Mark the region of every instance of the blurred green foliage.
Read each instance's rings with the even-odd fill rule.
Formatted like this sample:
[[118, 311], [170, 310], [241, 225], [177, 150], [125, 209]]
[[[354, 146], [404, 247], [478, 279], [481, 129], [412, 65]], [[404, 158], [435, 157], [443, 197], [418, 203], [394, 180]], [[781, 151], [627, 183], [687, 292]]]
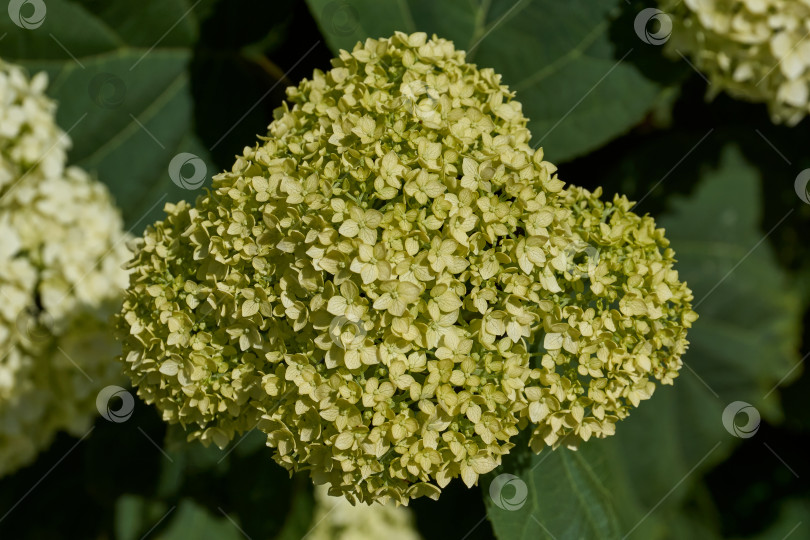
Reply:
[[[707, 103], [705, 81], [684, 62], [663, 58], [660, 48], [641, 42], [633, 31], [633, 18], [647, 4], [614, 0], [559, 2], [548, 0], [349, 1], [327, 0], [252, 2], [245, 0], [49, 0], [43, 26], [29, 31], [0, 16], [0, 58], [50, 73], [50, 94], [60, 102], [58, 120], [74, 141], [70, 162], [84, 166], [111, 188], [134, 234], [162, 215], [162, 204], [195, 195], [173, 184], [166, 170], [176, 153], [191, 152], [205, 160], [208, 176], [230, 166], [234, 155], [264, 132], [288, 85], [328, 66], [332, 53], [361, 39], [389, 35], [395, 30], [434, 32], [471, 51], [471, 61], [495, 69], [518, 94], [535, 137], [566, 181], [641, 201], [636, 211], [659, 217], [678, 255], [680, 272], [694, 290], [699, 314], [681, 377], [620, 424], [615, 438], [584, 444], [576, 454], [565, 449], [533, 456], [520, 444], [500, 469], [471, 491], [452, 483], [437, 502], [417, 499], [412, 506], [424, 538], [501, 538], [757, 538], [807, 537], [810, 520], [810, 470], [803, 450], [810, 442], [810, 377], [796, 365], [808, 350], [808, 304], [810, 284], [810, 209], [795, 196], [792, 180], [810, 165], [810, 121], [791, 128], [772, 125], [763, 107], [720, 97]], [[259, 435], [250, 434], [223, 451], [185, 442], [181, 429], [165, 427], [154, 410], [139, 403], [130, 421], [118, 425], [99, 419], [91, 436], [80, 442], [63, 435], [34, 465], [0, 480], [0, 538], [301, 538], [310, 530], [314, 502], [309, 480], [303, 475], [292, 478], [273, 462]], [[720, 421], [725, 406], [738, 399], [755, 405], [764, 417], [758, 434], [748, 440], [731, 437]], [[490, 481], [504, 471], [522, 478], [530, 490], [523, 508], [504, 511], [489, 496]]]

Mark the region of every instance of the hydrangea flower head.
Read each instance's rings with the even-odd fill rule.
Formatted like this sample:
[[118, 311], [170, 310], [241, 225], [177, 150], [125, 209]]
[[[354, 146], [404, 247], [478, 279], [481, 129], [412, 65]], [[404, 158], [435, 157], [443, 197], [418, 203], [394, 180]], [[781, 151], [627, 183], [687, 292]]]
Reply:
[[810, 112], [810, 41], [806, 40], [810, 27], [810, 1], [803, 0], [663, 0], [660, 5], [673, 18], [673, 33], [668, 45], [674, 51], [682, 51], [690, 53], [698, 69], [707, 75], [710, 81], [710, 93], [715, 94], [724, 90], [733, 96], [752, 101], [767, 103], [773, 120], [791, 125], [796, 124]]
[[78, 167], [64, 167], [70, 140], [54, 121], [55, 105], [43, 94], [48, 80], [43, 72], [29, 80], [22, 68], [0, 61], [0, 476], [30, 462], [40, 450], [47, 446], [59, 429], [83, 436], [95, 416], [97, 391], [120, 378], [113, 359], [119, 348], [109, 334], [109, 316], [117, 307], [128, 278], [121, 266], [127, 257], [121, 218], [105, 187]]
[[[288, 90], [288, 102], [277, 110], [267, 136], [245, 151], [195, 204], [167, 205], [167, 219], [152, 226], [135, 246], [130, 289], [118, 324], [124, 340], [126, 369], [145, 401], [157, 404], [167, 421], [184, 423], [191, 437], [223, 446], [238, 433], [255, 427], [266, 433], [276, 461], [290, 470], [309, 470], [315, 482], [352, 501], [407, 502], [418, 495], [436, 497], [453, 477], [471, 485], [498, 465], [520, 429], [533, 424], [537, 440], [552, 445], [611, 433], [614, 421], [652, 393], [648, 376], [668, 383], [680, 367], [691, 295], [671, 269], [672, 255], [651, 219], [633, 216], [624, 200], [606, 206], [585, 191], [567, 191], [541, 150], [532, 150], [520, 104], [492, 70], [471, 65], [449, 40], [398, 33], [389, 39], [369, 40], [333, 60], [333, 67]], [[580, 270], [571, 244], [576, 240], [597, 242], [612, 253], [602, 264]], [[651, 296], [660, 282], [674, 292], [667, 298]], [[582, 376], [577, 366], [592, 366]]]

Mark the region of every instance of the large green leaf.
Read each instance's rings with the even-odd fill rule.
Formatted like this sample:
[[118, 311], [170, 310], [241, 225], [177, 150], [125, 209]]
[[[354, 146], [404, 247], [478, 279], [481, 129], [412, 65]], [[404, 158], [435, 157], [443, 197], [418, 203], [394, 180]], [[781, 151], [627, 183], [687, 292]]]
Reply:
[[[691, 349], [686, 358], [687, 365], [705, 379], [707, 385], [701, 385], [707, 394], [717, 393], [723, 405], [736, 399], [746, 399], [759, 406], [764, 414], [777, 414], [776, 402], [762, 399], [772, 390], [774, 385], [795, 363], [799, 343], [801, 302], [787, 274], [779, 267], [767, 238], [783, 221], [771, 225], [767, 231], [761, 230], [760, 176], [735, 147], [728, 147], [723, 152], [719, 168], [706, 174], [704, 183], [690, 200], [679, 199], [674, 202], [674, 213], [659, 222], [666, 229], [678, 256], [682, 277], [687, 280], [695, 295], [694, 307], [702, 317], [690, 335]], [[788, 206], [784, 211], [785, 219], [794, 210]]]
[[622, 20], [622, 34], [632, 39], [619, 45], [612, 43], [609, 31], [623, 4], [620, 0], [520, 0], [502, 1], [480, 0], [404, 0], [397, 2], [380, 2], [376, 0], [307, 0], [332, 50], [349, 49], [359, 40], [389, 36], [395, 31], [423, 31], [453, 40], [457, 47], [468, 51], [468, 58], [482, 67], [491, 67], [503, 75], [504, 82], [517, 92], [537, 144], [542, 144], [551, 161], [563, 161], [598, 147], [638, 123], [651, 108], [662, 91], [662, 87], [644, 76], [632, 62], [648, 45], [634, 38], [632, 21]]
[[167, 168], [173, 157], [182, 152], [194, 153], [205, 160], [208, 178], [216, 172], [193, 133], [193, 105], [189, 89], [188, 66], [197, 34], [197, 17], [207, 4], [185, 0], [150, 0], [142, 2], [102, 2], [98, 0], [50, 0], [42, 26], [31, 29], [18, 28], [9, 17], [0, 17], [0, 58], [23, 65], [32, 72], [47, 71], [51, 82], [48, 92], [59, 104], [57, 120], [74, 141], [69, 161], [88, 169], [108, 185], [122, 209], [127, 226], [139, 231], [148, 223], [161, 216], [164, 203], [194, 196], [171, 181]]
[[734, 147], [724, 150], [718, 170], [706, 171], [693, 197], [676, 201], [672, 213], [661, 220], [679, 257], [678, 270], [695, 292], [695, 305], [701, 316], [690, 334], [692, 346], [684, 358], [685, 366], [673, 387], [660, 387], [651, 400], [642, 404], [629, 418], [618, 425], [615, 437], [585, 443], [577, 454], [563, 449], [532, 456], [521, 444], [490, 479], [504, 472], [517, 475], [528, 488], [527, 504], [515, 511], [502, 510], [488, 496], [488, 511], [497, 535], [504, 540], [541, 537], [648, 538], [672, 538], [672, 523], [678, 523], [678, 530], [700, 532], [701, 537], [712, 537], [711, 527], [680, 514], [688, 495], [701, 474], [725, 457], [739, 440], [722, 426], [723, 409], [735, 400], [750, 403], [764, 416], [777, 419], [781, 412], [773, 389], [796, 363], [801, 316], [799, 298], [792, 293], [788, 277], [779, 266], [760, 226], [759, 178]]
[[521, 459], [523, 452], [518, 452], [505, 461], [504, 467], [491, 475], [491, 482], [483, 482], [488, 514], [497, 536], [502, 539], [516, 540], [568, 538], [584, 538], [604, 540], [620, 537], [620, 513], [629, 510], [618, 507], [624, 503], [614, 496], [621, 480], [615, 476], [610, 458], [593, 445], [589, 445], [576, 452], [565, 449], [533, 455], [526, 462]]
[[[722, 423], [723, 410], [734, 401], [751, 403], [763, 417], [778, 420], [781, 413], [774, 388], [799, 360], [797, 355], [801, 325], [801, 301], [793, 291], [787, 275], [777, 264], [772, 249], [760, 227], [761, 214], [758, 173], [742, 157], [738, 149], [729, 147], [723, 152], [718, 170], [705, 171], [703, 181], [692, 198], [675, 200], [671, 214], [660, 220], [677, 254], [680, 274], [695, 292], [694, 306], [701, 317], [689, 334], [691, 346], [684, 358], [685, 366], [674, 386], [660, 388], [653, 397], [617, 428], [618, 437], [609, 443], [619, 445], [624, 454], [630, 456], [625, 467], [642, 498], [658, 500], [697, 465], [696, 473], [722, 460], [731, 450], [738, 439], [727, 432]], [[686, 491], [682, 488], [669, 498], [673, 501]], [[655, 452], [638, 452], [639, 448], [653, 448]]]

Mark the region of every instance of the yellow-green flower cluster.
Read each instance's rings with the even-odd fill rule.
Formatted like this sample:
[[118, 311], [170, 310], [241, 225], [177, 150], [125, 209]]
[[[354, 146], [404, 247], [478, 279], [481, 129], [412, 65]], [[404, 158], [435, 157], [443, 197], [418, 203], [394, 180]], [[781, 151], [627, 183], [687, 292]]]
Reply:
[[59, 429], [83, 436], [96, 414], [97, 391], [120, 377], [112, 360], [119, 348], [109, 333], [108, 320], [127, 283], [126, 272], [120, 267], [127, 258], [121, 219], [104, 186], [90, 178], [82, 169], [64, 166], [70, 141], [54, 121], [55, 105], [43, 94], [48, 80], [43, 72], [29, 80], [22, 68], [0, 61], [0, 476], [28, 463], [49, 443]]
[[791, 125], [798, 123], [810, 110], [810, 41], [806, 40], [810, 29], [810, 0], [661, 0], [661, 6], [673, 19], [673, 33], [668, 45], [673, 54], [677, 51], [691, 54], [696, 67], [708, 76], [710, 83], [709, 91], [713, 94], [723, 91], [741, 99], [767, 103], [773, 120]]
[[[528, 416], [534, 427], [530, 444], [537, 453], [546, 445], [574, 447], [590, 438], [612, 435], [617, 421], [627, 416], [631, 408], [652, 396], [656, 380], [671, 385], [682, 365], [681, 356], [687, 348], [686, 331], [698, 317], [690, 306], [692, 294], [673, 268], [674, 256], [662, 229], [657, 229], [651, 216], [640, 217], [631, 211], [633, 204], [624, 197], [615, 196], [612, 203], [600, 200], [601, 189], [593, 193], [571, 185], [558, 202], [571, 212], [569, 219], [571, 245], [550, 262], [553, 267], [564, 272], [565, 280], [562, 291], [539, 302], [542, 319], [540, 366], [533, 371], [524, 394], [528, 400]], [[568, 275], [573, 273], [583, 279], [571, 281]]]
[[351, 504], [343, 497], [330, 496], [325, 486], [318, 486], [315, 490], [316, 505], [312, 521], [315, 525], [306, 537], [312, 540], [419, 540], [421, 537], [416, 530], [411, 509], [393, 504], [368, 506]]
[[[435, 497], [452, 478], [459, 477], [469, 486], [498, 465], [521, 427], [534, 426], [534, 447], [611, 434], [614, 421], [652, 393], [650, 378], [671, 383], [685, 348], [691, 295], [672, 269], [672, 253], [650, 218], [634, 216], [623, 198], [606, 205], [594, 194], [564, 186], [541, 150], [532, 150], [521, 106], [493, 71], [465, 63], [465, 54], [447, 40], [399, 33], [388, 39], [368, 40], [333, 61], [333, 67], [288, 90], [289, 103], [277, 110], [267, 138], [243, 151], [231, 170], [215, 177], [213, 187], [191, 204], [167, 205], [167, 219], [150, 227], [135, 247], [130, 287], [118, 325], [124, 340], [124, 363], [142, 398], [158, 406], [167, 421], [184, 423], [193, 438], [223, 446], [237, 433], [257, 427], [266, 433], [276, 461], [291, 470], [309, 470], [316, 484], [330, 484], [330, 493], [365, 502]], [[582, 242], [604, 252], [597, 265], [582, 260]]]

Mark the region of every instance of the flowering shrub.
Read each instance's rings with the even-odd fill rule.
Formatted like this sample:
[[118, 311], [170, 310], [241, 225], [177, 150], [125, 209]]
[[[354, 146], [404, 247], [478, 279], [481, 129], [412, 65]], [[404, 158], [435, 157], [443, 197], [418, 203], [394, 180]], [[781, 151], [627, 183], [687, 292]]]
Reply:
[[29, 80], [21, 68], [0, 61], [0, 258], [0, 476], [30, 462], [60, 429], [81, 436], [89, 427], [96, 412], [96, 395], [99, 389], [121, 377], [109, 358], [117, 354], [116, 342], [109, 336], [108, 319], [126, 283], [126, 272], [120, 268], [126, 257], [121, 219], [105, 187], [76, 167], [64, 168], [70, 140], [54, 121], [55, 105], [43, 94], [48, 80], [43, 72]]
[[724, 90], [737, 97], [748, 100], [767, 103], [773, 120], [791, 125], [798, 123], [810, 110], [810, 69], [810, 42], [805, 40], [810, 29], [810, 4], [805, 0], [662, 0], [661, 5], [673, 18], [673, 31], [669, 47], [690, 53], [698, 69], [707, 75], [711, 83], [710, 92], [714, 94]]
[[369, 40], [334, 60], [332, 69], [287, 90], [289, 103], [278, 109], [267, 137], [245, 151], [197, 202], [166, 205], [168, 216], [135, 242], [130, 287], [117, 325], [124, 340], [124, 366], [143, 399], [158, 406], [166, 421], [183, 423], [191, 437], [223, 447], [237, 434], [257, 427], [266, 433], [276, 461], [290, 470], [309, 470], [315, 482], [352, 501], [406, 502], [421, 495], [436, 497], [452, 478], [459, 477], [469, 486], [498, 465], [520, 429], [531, 429], [534, 450], [613, 434], [615, 422], [653, 393], [655, 380], [670, 384], [680, 368], [686, 330], [697, 316], [690, 310], [691, 293], [673, 268], [673, 251], [651, 218], [636, 216], [625, 198], [602, 203], [600, 193], [564, 186], [541, 150], [532, 150], [520, 104], [492, 70], [471, 65], [449, 40], [398, 33], [389, 39]]

